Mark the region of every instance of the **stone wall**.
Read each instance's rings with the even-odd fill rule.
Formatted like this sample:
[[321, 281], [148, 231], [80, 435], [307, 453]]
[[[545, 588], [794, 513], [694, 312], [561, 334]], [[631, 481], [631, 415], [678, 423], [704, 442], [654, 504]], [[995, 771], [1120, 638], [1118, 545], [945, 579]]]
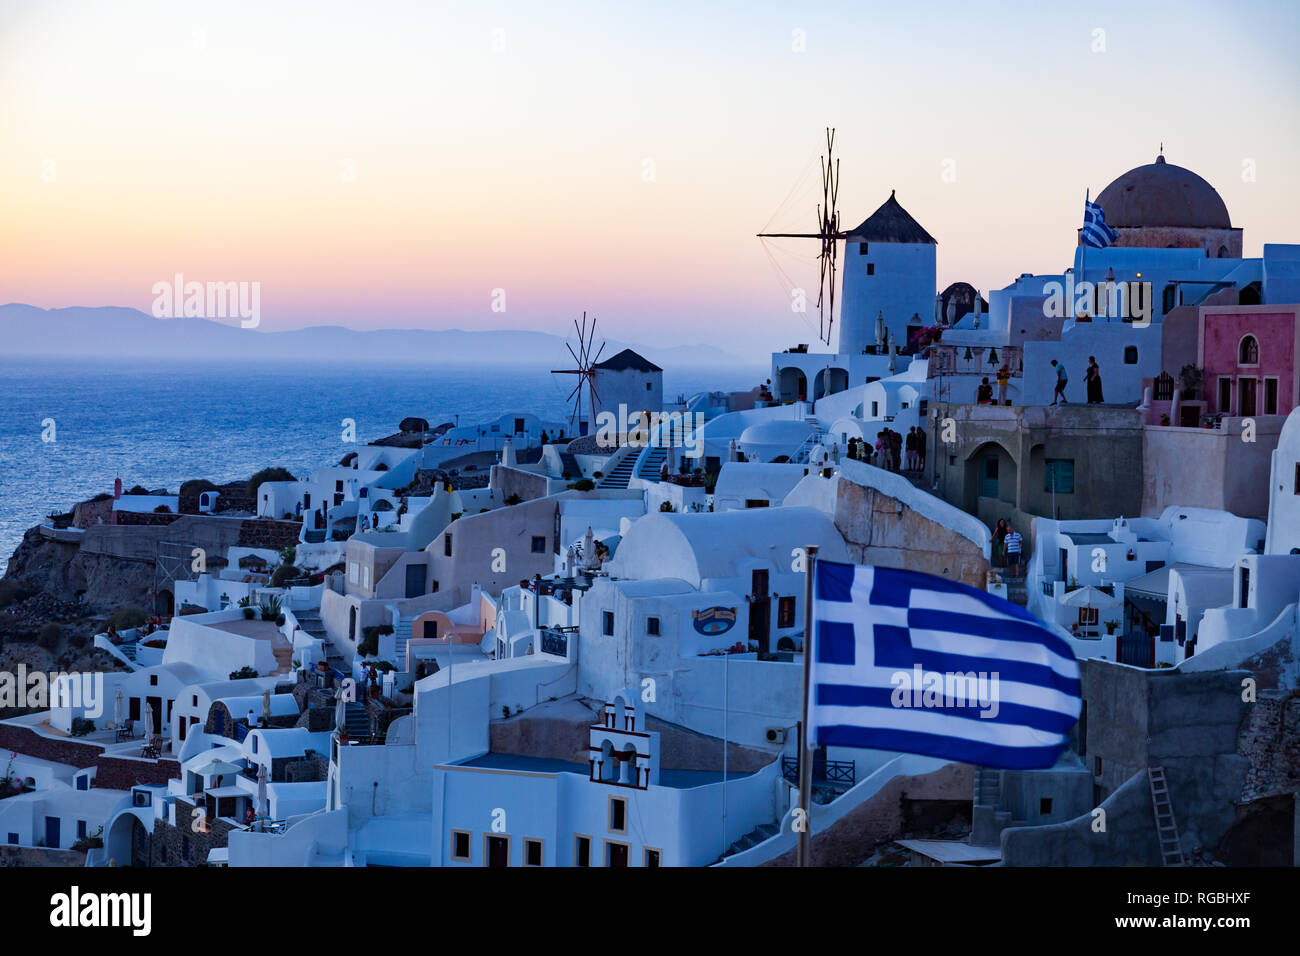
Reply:
[[84, 853], [67, 849], [57, 849], [0, 845], [0, 867], [84, 867], [86, 857]]
[[[209, 833], [195, 832], [194, 826], [198, 818], [193, 816], [195, 804], [179, 797], [175, 802], [177, 826], [173, 826], [164, 819], [155, 821], [150, 843], [150, 866], [195, 866], [206, 862], [209, 850], [228, 846], [228, 833], [237, 827], [220, 819], [209, 821], [207, 825]], [[187, 841], [189, 860], [185, 859]]]
[[1242, 803], [1275, 796], [1300, 793], [1300, 695], [1292, 693], [1263, 693], [1249, 709], [1238, 743], [1238, 750], [1249, 764], [1240, 799]]
[[855, 562], [918, 571], [946, 577], [981, 589], [985, 586], [988, 563], [979, 545], [970, 539], [913, 510], [900, 500], [878, 490], [846, 480], [837, 481], [834, 521], [844, 538]]
[[[893, 777], [877, 792], [822, 832], [813, 832], [810, 841], [812, 866], [854, 866], [867, 859], [880, 842], [902, 838], [926, 802], [940, 802], [950, 805], [963, 801], [968, 806], [973, 790], [974, 768], [964, 764], [948, 764], [928, 774], [911, 776], [901, 775]], [[795, 864], [796, 850], [791, 849], [762, 866], [791, 866]]]
[[97, 501], [91, 500], [79, 503], [74, 507], [73, 527], [84, 529], [102, 523], [110, 523], [112, 519], [113, 500], [110, 496]]

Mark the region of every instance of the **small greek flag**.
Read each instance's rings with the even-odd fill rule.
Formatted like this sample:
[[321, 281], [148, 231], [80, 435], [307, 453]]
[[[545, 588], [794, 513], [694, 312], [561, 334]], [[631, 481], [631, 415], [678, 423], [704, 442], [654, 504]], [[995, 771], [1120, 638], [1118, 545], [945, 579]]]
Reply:
[[1103, 248], [1113, 243], [1118, 236], [1117, 232], [1106, 223], [1103, 208], [1092, 201], [1085, 200], [1085, 213], [1083, 226], [1081, 232], [1082, 240], [1085, 245], [1098, 248]]
[[1079, 668], [1069, 645], [1023, 608], [975, 588], [930, 575], [907, 571], [820, 561], [815, 566], [813, 613], [815, 639], [810, 663], [809, 736], [816, 745], [870, 748], [919, 754], [988, 767], [1014, 769], [1050, 768], [1065, 748], [1081, 710]]

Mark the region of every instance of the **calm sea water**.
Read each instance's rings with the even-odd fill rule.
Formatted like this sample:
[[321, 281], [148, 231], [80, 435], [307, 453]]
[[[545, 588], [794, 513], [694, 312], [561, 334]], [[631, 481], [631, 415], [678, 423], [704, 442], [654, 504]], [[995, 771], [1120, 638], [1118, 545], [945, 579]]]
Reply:
[[[546, 368], [493, 366], [454, 369], [416, 366], [390, 367], [339, 364], [66, 362], [0, 359], [0, 564], [5, 564], [26, 530], [52, 511], [65, 512], [76, 502], [111, 489], [119, 474], [125, 486], [165, 487], [174, 493], [183, 480], [202, 477], [218, 482], [245, 479], [262, 467], [280, 464], [297, 475], [337, 462], [350, 448], [341, 443], [342, 419], [354, 418], [359, 443], [394, 433], [402, 417], [419, 416], [435, 424], [457, 418], [464, 425], [523, 410], [563, 422], [573, 378], [550, 375]], [[749, 388], [761, 380], [759, 369], [737, 368], [708, 371], [664, 372], [665, 397], [708, 390]], [[47, 420], [53, 420], [53, 441], [43, 441]]]

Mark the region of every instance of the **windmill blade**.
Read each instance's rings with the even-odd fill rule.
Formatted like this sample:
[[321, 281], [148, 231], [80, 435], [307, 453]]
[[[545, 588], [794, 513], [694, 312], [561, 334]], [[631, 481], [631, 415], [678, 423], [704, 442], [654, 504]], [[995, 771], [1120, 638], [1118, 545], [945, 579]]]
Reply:
[[573, 358], [576, 366], [580, 369], [583, 365], [583, 362], [568, 343], [565, 343], [567, 349]]
[[606, 343], [602, 341], [600, 348], [596, 355], [592, 360], [592, 365], [594, 365], [598, 362], [603, 351], [605, 347]]

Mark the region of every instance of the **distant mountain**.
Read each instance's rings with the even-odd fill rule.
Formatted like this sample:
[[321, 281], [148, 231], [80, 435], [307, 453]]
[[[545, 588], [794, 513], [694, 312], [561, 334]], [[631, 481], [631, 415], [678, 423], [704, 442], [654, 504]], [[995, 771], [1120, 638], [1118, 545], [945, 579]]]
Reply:
[[[117, 307], [46, 309], [16, 303], [0, 306], [0, 355], [39, 355], [65, 357], [192, 359], [287, 359], [311, 361], [396, 362], [463, 365], [476, 363], [572, 366], [564, 336], [526, 330], [486, 330], [482, 331], [398, 329], [359, 331], [337, 326], [320, 326], [291, 331], [266, 332], [199, 318], [159, 319], [138, 310]], [[708, 345], [663, 348], [609, 339], [601, 359], [629, 347], [662, 368], [746, 366], [753, 364]]]

